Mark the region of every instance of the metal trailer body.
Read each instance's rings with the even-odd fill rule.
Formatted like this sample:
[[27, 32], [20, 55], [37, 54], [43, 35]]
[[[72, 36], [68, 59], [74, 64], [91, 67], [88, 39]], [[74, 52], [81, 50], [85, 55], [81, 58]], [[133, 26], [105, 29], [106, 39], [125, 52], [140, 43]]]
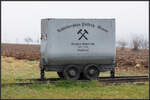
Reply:
[[64, 67], [68, 65], [77, 65], [79, 68], [82, 73], [85, 65], [86, 66], [92, 64], [96, 65], [99, 71], [100, 72], [109, 71], [113, 71], [110, 73], [114, 73], [114, 67], [116, 66], [115, 55], [116, 57], [115, 36], [115, 19], [42, 19], [41, 22], [41, 45], [40, 49], [41, 53], [41, 69], [48, 71], [53, 71], [62, 72], [64, 71]]

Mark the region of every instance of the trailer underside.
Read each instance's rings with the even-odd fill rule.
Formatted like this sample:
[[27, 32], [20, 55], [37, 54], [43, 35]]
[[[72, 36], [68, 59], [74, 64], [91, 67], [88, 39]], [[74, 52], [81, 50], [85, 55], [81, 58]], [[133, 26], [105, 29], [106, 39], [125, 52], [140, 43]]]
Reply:
[[77, 80], [82, 78], [83, 79], [87, 79], [92, 80], [97, 79], [97, 76], [98, 78], [100, 72], [103, 72], [110, 71], [110, 75], [111, 77], [115, 77], [115, 68], [117, 63], [115, 61], [114, 64], [73, 64], [57, 65], [47, 65], [43, 63], [43, 60], [41, 60], [40, 63], [41, 75], [41, 79], [44, 79], [44, 71], [53, 71], [57, 72], [57, 73], [60, 78], [64, 78], [68, 80]]

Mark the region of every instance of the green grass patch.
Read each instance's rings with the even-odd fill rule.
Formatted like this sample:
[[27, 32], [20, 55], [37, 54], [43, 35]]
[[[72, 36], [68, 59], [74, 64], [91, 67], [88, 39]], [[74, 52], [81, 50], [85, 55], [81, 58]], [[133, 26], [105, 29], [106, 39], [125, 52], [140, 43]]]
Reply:
[[[149, 97], [149, 83], [141, 84], [140, 85], [132, 84], [112, 85], [108, 85], [100, 83], [96, 80], [83, 82], [79, 81], [59, 80], [54, 83], [53, 83], [48, 82], [40, 84], [35, 81], [30, 81], [26, 79], [35, 79], [40, 78], [40, 74], [39, 63], [40, 62], [36, 61], [18, 60], [10, 58], [4, 57], [6, 58], [2, 58], [2, 70], [1, 68], [2, 74], [2, 82], [1, 93], [2, 99], [50, 99], [48, 98], [58, 99], [62, 98], [66, 99], [70, 98], [79, 99], [148, 99]], [[116, 71], [116, 76], [127, 76], [132, 75], [130, 76], [137, 75], [148, 75], [148, 73], [139, 73], [132, 71]], [[58, 78], [58, 76], [56, 72], [45, 72], [46, 78]], [[110, 72], [106, 72], [104, 73], [100, 73], [100, 77], [106, 76], [110, 76]], [[16, 83], [23, 83], [27, 85], [19, 85]], [[26, 84], [30, 82], [34, 83], [32, 84]], [[23, 79], [21, 80], [16, 80], [18, 79]]]
[[12, 86], [2, 87], [2, 98], [4, 98], [13, 99], [11, 98], [20, 99], [24, 98], [27, 99], [31, 98], [38, 99], [36, 98], [42, 99], [53, 98], [57, 99], [64, 98], [69, 98], [84, 99], [88, 98], [92, 99], [96, 98], [103, 99], [123, 99], [121, 98], [128, 99], [134, 99], [132, 98], [139, 99], [146, 99], [149, 97], [148, 92], [148, 84], [138, 85], [133, 84], [119, 85], [110, 85], [100, 84], [100, 83], [96, 81], [82, 82], [77, 82], [62, 80], [63, 81], [58, 81], [54, 84], [50, 83], [40, 84], [35, 83], [31, 85], [21, 86]]

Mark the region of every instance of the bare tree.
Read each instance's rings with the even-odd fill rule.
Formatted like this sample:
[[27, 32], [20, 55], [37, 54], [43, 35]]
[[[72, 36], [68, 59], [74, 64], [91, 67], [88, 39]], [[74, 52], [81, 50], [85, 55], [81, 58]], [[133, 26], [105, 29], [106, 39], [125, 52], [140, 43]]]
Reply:
[[31, 37], [27, 37], [23, 40], [28, 43], [28, 44], [33, 42], [33, 39]]
[[149, 41], [143, 37], [141, 40], [141, 48], [144, 49], [149, 49]]
[[135, 35], [132, 40], [133, 51], [134, 50], [138, 50], [140, 48], [141, 44], [142, 40], [141, 42], [141, 37], [137, 35]]
[[127, 44], [126, 41], [122, 40], [118, 41], [118, 45], [122, 48], [120, 49], [124, 49], [125, 48]]
[[148, 49], [149, 47], [149, 43], [145, 36], [143, 35], [138, 35], [136, 33], [132, 39], [132, 44], [133, 50], [144, 49]]

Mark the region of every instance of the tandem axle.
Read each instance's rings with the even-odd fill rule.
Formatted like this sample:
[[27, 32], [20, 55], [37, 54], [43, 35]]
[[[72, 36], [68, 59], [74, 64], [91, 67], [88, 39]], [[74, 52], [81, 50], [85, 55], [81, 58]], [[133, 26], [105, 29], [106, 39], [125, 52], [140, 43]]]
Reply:
[[98, 75], [99, 77], [100, 72], [103, 72], [110, 71], [110, 77], [115, 77], [115, 68], [117, 64], [115, 61], [113, 64], [108, 64], [110, 65], [106, 64], [101, 65], [95, 64], [83, 64], [85, 65], [81, 64], [83, 65], [78, 64], [74, 64], [58, 65], [45, 65], [43, 61], [44, 60], [40, 60], [40, 73], [41, 79], [44, 79], [45, 73], [44, 75], [44, 71], [56, 71], [58, 75], [60, 78], [64, 78], [68, 80], [73, 80], [84, 79], [93, 80], [97, 79]]

